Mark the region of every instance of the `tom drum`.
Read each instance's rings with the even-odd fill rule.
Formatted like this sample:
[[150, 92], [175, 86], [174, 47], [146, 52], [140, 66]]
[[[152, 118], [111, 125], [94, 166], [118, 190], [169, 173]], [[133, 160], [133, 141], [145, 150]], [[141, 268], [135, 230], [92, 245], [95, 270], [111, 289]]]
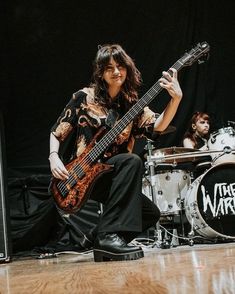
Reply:
[[[225, 127], [227, 128], [222, 128], [212, 133], [208, 141], [208, 146], [209, 150], [222, 150], [227, 146], [233, 149], [235, 149], [235, 129], [232, 127]], [[216, 158], [219, 155], [217, 154], [212, 155], [212, 159], [214, 159], [216, 164], [230, 161], [235, 162], [235, 154], [229, 153], [230, 154], [225, 154], [220, 157]]]

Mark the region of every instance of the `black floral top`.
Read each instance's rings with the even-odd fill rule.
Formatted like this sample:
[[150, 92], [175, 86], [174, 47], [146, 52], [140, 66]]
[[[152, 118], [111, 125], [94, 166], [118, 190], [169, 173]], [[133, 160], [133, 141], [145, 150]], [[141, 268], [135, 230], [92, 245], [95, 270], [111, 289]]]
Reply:
[[[123, 99], [116, 99], [116, 102], [109, 106], [103, 106], [96, 101], [94, 97], [94, 88], [84, 88], [73, 94], [71, 99], [62, 112], [57, 121], [52, 128], [51, 131], [60, 142], [64, 141], [71, 132], [76, 130], [76, 149], [72, 157], [75, 157], [81, 155], [101, 127], [106, 126], [112, 127], [118, 119], [122, 117], [124, 113], [122, 103], [118, 103], [125, 100]], [[107, 158], [117, 153], [124, 152], [132, 152], [135, 140], [136, 137], [145, 136], [151, 133], [156, 117], [155, 113], [147, 107], [145, 107], [142, 113], [121, 132], [116, 138], [116, 139], [108, 149], [105, 154]]]

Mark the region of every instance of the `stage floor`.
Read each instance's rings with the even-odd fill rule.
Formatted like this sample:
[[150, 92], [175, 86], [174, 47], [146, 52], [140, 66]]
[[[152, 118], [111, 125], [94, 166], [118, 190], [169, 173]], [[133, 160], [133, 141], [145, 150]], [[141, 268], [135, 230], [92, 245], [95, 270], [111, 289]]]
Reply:
[[145, 257], [135, 261], [106, 262], [96, 263], [93, 260], [93, 255], [92, 250], [82, 254], [75, 252], [60, 253], [48, 259], [39, 259], [35, 257], [27, 257], [13, 258], [10, 263], [0, 263], [0, 293], [4, 294], [61, 293], [98, 293], [102, 294], [107, 293], [155, 293], [189, 294], [198, 293], [202, 294], [211, 293], [235, 293], [235, 242], [229, 242], [231, 243], [194, 245], [182, 245], [168, 249], [152, 248], [144, 245]]

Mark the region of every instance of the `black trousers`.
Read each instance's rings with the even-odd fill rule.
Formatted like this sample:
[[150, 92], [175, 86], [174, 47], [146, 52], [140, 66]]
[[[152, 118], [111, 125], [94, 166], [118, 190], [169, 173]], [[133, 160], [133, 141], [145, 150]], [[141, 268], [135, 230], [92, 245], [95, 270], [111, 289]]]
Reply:
[[157, 206], [142, 193], [142, 185], [143, 163], [139, 156], [135, 154], [123, 153], [110, 158], [107, 162], [115, 167], [113, 171], [110, 175], [104, 175], [101, 181], [96, 185], [91, 198], [104, 204], [104, 208], [97, 230], [98, 233], [107, 232], [113, 232], [121, 234], [129, 242], [140, 233], [152, 226], [155, 226], [160, 217], [160, 212]]

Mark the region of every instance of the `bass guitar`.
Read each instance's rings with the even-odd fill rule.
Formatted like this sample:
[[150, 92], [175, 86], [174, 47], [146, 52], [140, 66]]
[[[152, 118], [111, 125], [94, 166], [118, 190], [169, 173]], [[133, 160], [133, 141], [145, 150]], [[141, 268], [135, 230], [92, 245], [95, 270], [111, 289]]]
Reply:
[[[115, 140], [120, 133], [132, 122], [135, 117], [141, 113], [145, 106], [146, 106], [160, 93], [163, 88], [160, 85], [158, 80], [130, 109], [117, 123], [116, 125], [106, 132], [105, 127], [99, 131], [91, 142], [80, 156], [66, 165], [66, 167], [69, 173], [69, 178], [65, 180], [60, 180], [53, 177], [51, 184], [51, 189], [55, 202], [59, 208], [68, 213], [75, 213], [83, 206], [90, 195], [95, 182], [105, 173], [112, 171], [112, 166], [99, 162], [99, 158], [105, 151]], [[178, 60], [171, 67], [176, 69], [178, 71], [184, 67], [192, 65], [196, 61], [200, 62], [203, 57], [207, 57], [210, 48], [207, 42], [203, 42], [197, 44], [194, 48], [187, 52]]]

